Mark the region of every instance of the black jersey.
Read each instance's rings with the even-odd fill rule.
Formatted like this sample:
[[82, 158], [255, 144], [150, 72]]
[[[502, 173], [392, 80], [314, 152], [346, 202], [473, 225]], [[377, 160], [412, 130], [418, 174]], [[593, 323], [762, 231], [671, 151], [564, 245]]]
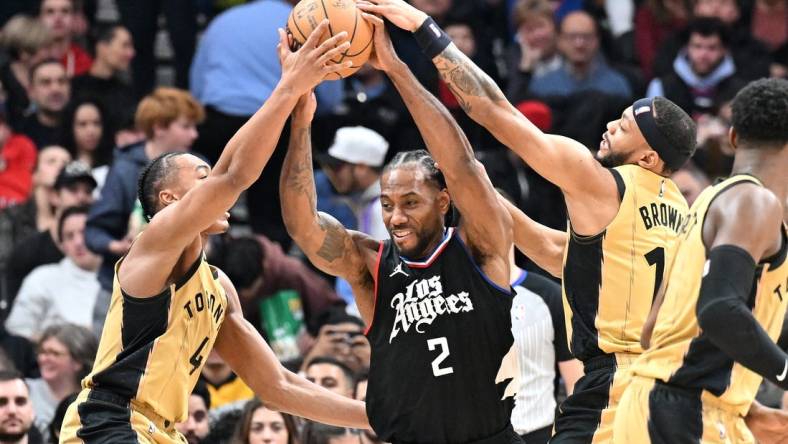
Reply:
[[367, 398], [367, 411], [372, 428], [383, 441], [397, 443], [468, 443], [501, 435], [501, 442], [511, 442], [511, 436], [503, 432], [509, 429], [512, 404], [507, 386], [518, 372], [511, 330], [511, 289], [500, 288], [491, 282], [478, 267], [455, 229], [449, 228], [437, 248], [425, 261], [415, 262], [402, 258], [391, 240], [382, 242], [378, 255], [376, 282], [376, 299], [373, 322], [367, 333], [372, 349]]

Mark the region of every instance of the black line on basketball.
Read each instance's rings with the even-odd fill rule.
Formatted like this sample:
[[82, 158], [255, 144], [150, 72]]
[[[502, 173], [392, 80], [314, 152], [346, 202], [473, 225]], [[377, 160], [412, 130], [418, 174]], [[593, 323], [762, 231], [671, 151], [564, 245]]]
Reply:
[[303, 41], [305, 42], [307, 38], [303, 32], [300, 28], [298, 24], [297, 18], [294, 15], [293, 18], [293, 22], [297, 30], [301, 35], [304, 40]]
[[331, 24], [330, 18], [329, 16], [323, 0], [320, 0], [321, 6], [324, 12], [325, 19], [328, 19], [329, 21], [328, 25], [330, 34], [331, 37], [335, 36], [334, 35], [333, 30]]

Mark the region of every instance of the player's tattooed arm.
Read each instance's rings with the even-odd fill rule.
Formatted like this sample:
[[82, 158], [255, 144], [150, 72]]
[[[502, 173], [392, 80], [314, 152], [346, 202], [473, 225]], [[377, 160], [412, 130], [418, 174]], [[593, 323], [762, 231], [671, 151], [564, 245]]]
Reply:
[[[351, 283], [362, 281], [369, 275], [364, 258], [357, 242], [366, 240], [365, 235], [347, 230], [343, 225], [330, 215], [317, 211], [317, 201], [313, 167], [310, 124], [316, 103], [313, 94], [301, 98], [294, 111], [291, 123], [291, 136], [280, 179], [280, 197], [282, 204], [282, 215], [289, 234], [309, 258], [313, 264], [326, 273], [345, 278]], [[371, 252], [376, 252], [377, 242], [373, 244]]]
[[506, 112], [513, 113], [517, 112], [507, 101], [502, 91], [492, 79], [461, 52], [454, 44], [450, 44], [445, 50], [433, 59], [435, 65], [441, 77], [458, 100], [463, 110], [480, 123], [492, 117], [489, 112], [484, 112], [486, 107], [493, 106], [499, 107]]

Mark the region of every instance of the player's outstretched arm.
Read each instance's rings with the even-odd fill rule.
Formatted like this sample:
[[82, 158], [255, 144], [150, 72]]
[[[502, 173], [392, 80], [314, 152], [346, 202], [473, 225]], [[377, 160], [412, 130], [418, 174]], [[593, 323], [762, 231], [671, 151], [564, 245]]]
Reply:
[[371, 322], [375, 301], [371, 298], [374, 285], [369, 266], [375, 260], [379, 243], [363, 233], [348, 230], [338, 221], [330, 215], [317, 211], [316, 206], [317, 202], [313, 168], [310, 126], [317, 102], [312, 92], [301, 97], [292, 114], [290, 139], [280, 178], [280, 199], [282, 203], [282, 214], [285, 225], [289, 234], [314, 265], [326, 273], [346, 279], [353, 287], [361, 313], [367, 323]]
[[[452, 43], [431, 59], [442, 77], [468, 115], [516, 153], [539, 174], [569, 194], [596, 195], [603, 193], [615, 195], [615, 181], [594, 158], [586, 147], [571, 139], [559, 136], [546, 135], [509, 103], [496, 83]], [[427, 15], [402, 0], [359, 0], [359, 9], [383, 16], [402, 29], [415, 32], [429, 19]], [[443, 33], [435, 24], [434, 32]]]
[[243, 317], [238, 296], [233, 285], [225, 274], [221, 270], [219, 279], [227, 294], [228, 306], [224, 321], [214, 346], [218, 353], [268, 407], [323, 423], [346, 427], [369, 429], [364, 403], [335, 394], [285, 369], [257, 331]]
[[[783, 210], [778, 198], [767, 189], [747, 183], [732, 188], [710, 206], [703, 226], [703, 241], [709, 250], [708, 255], [707, 271], [702, 281], [696, 310], [699, 326], [714, 344], [734, 360], [785, 390], [788, 386], [788, 355], [778, 347], [754, 317], [747, 303], [755, 277], [756, 264], [763, 258], [771, 256], [779, 251], [782, 240], [780, 233], [783, 216]], [[743, 215], [759, 215], [756, 217], [740, 217]]]
[[365, 13], [365, 17], [374, 27], [374, 41], [375, 53], [372, 60], [373, 65], [386, 72], [400, 94], [415, 122], [428, 149], [444, 176], [453, 201], [459, 209], [463, 217], [463, 229], [474, 233], [467, 239], [485, 255], [506, 254], [511, 246], [511, 218], [505, 208], [498, 202], [497, 194], [483, 169], [479, 167], [469, 142], [459, 126], [446, 108], [422, 86], [396, 54], [381, 19]]
[[521, 210], [502, 196], [499, 195], [499, 199], [512, 217], [513, 225], [513, 238], [515, 246], [524, 254], [540, 267], [556, 277], [562, 278], [564, 252], [567, 241], [567, 233], [553, 229], [538, 223], [529, 217]]
[[348, 42], [340, 43], [347, 39], [347, 33], [340, 33], [318, 45], [319, 39], [328, 29], [328, 21], [323, 21], [298, 51], [291, 51], [284, 31], [280, 29], [279, 57], [282, 63], [282, 77], [266, 102], [238, 131], [225, 146], [215, 166], [204, 179], [204, 183], [188, 192], [178, 201], [167, 207], [154, 217], [146, 232], [147, 244], [155, 249], [182, 248], [217, 220], [235, 203], [241, 192], [257, 180], [276, 146], [284, 124], [300, 96], [318, 84], [327, 73], [334, 72], [346, 66], [342, 65], [327, 65], [325, 61], [347, 49]]
[[766, 407], [762, 405], [756, 399], [752, 404], [745, 418], [747, 426], [753, 434], [759, 444], [783, 444], [788, 443], [788, 411]]

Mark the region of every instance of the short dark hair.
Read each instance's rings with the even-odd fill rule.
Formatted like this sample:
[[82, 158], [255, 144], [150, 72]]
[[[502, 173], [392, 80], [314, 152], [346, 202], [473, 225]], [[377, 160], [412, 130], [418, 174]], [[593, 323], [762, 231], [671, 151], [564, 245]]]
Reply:
[[309, 361], [305, 368], [305, 372], [311, 367], [318, 364], [326, 364], [333, 365], [341, 369], [346, 378], [351, 388], [355, 389], [355, 380], [356, 376], [352, 369], [342, 362], [333, 357], [327, 356], [317, 356]]
[[74, 206], [66, 208], [61, 214], [58, 220], [57, 230], [58, 240], [62, 242], [63, 231], [63, 227], [66, 220], [70, 217], [76, 215], [82, 214], [87, 216], [89, 212], [90, 207], [86, 205], [80, 206]]
[[783, 147], [788, 141], [788, 98], [788, 80], [773, 78], [768, 79], [762, 79], [752, 82], [738, 92], [733, 101], [732, 108], [732, 126], [736, 132], [740, 141], [750, 148]]
[[0, 370], [0, 382], [6, 382], [18, 379], [24, 381], [24, 377], [19, 371], [15, 370]]
[[236, 238], [228, 237], [222, 242], [213, 258], [212, 263], [225, 272], [232, 283], [239, 289], [246, 289], [250, 287], [255, 280], [263, 275], [263, 261], [265, 257], [263, 248], [259, 241], [252, 236], [243, 236]]
[[[661, 97], [655, 97], [653, 101], [654, 113], [654, 119], [658, 129], [676, 151], [686, 160], [692, 157], [696, 148], [697, 138], [697, 128], [695, 123], [691, 117], [680, 107], [668, 99]], [[662, 171], [669, 174], [675, 171], [666, 165]]]
[[206, 383], [202, 379], [198, 379], [196, 384], [193, 389], [191, 394], [199, 397], [203, 400], [205, 404], [206, 410], [211, 410], [211, 396]]
[[186, 152], [168, 152], [160, 155], [153, 159], [143, 170], [140, 174], [138, 182], [138, 198], [142, 207], [143, 215], [149, 222], [158, 211], [158, 193], [169, 177], [174, 167], [171, 159], [187, 154]]
[[[30, 68], [29, 73], [29, 81], [32, 86], [34, 78], [39, 69], [44, 66], [52, 64], [59, 65], [62, 69], [62, 64], [55, 59], [51, 58], [47, 58], [36, 63]], [[65, 72], [65, 68], [64, 69]]]
[[423, 149], [418, 150], [404, 151], [397, 153], [385, 167], [383, 171], [386, 172], [406, 164], [414, 163], [420, 166], [425, 172], [427, 180], [434, 184], [439, 190], [446, 189], [446, 183], [443, 173], [437, 168], [436, 163], [429, 153], [429, 152]]
[[684, 32], [685, 36], [685, 44], [688, 44], [692, 34], [698, 34], [704, 37], [718, 36], [724, 47], [728, 48], [730, 43], [729, 32], [729, 28], [719, 18], [713, 17], [699, 17], [692, 20], [687, 26]]
[[98, 45], [102, 43], [110, 43], [115, 38], [116, 34], [119, 29], [126, 29], [121, 23], [109, 23], [107, 24], [100, 24], [94, 28], [91, 34], [93, 44], [92, 48], [94, 57], [97, 50]]

